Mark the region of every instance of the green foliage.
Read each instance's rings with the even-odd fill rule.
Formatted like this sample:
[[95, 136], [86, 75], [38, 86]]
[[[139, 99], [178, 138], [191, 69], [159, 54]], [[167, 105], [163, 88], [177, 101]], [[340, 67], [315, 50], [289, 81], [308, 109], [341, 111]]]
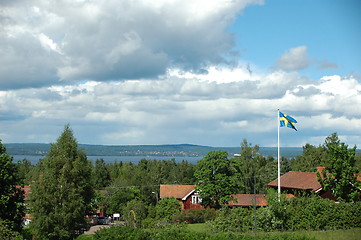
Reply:
[[241, 162], [234, 159], [228, 159], [228, 155], [227, 152], [216, 151], [212, 151], [207, 154], [204, 158], [197, 163], [197, 169], [194, 174], [199, 182], [196, 188], [196, 192], [197, 190], [202, 199], [202, 205], [207, 206], [218, 209], [223, 205], [227, 204], [227, 201], [232, 200], [231, 194], [238, 193], [242, 187], [241, 178], [241, 170], [242, 166]]
[[79, 236], [75, 239], [78, 240], [96, 240], [94, 235], [86, 235], [84, 234]]
[[170, 240], [168, 239], [177, 240], [222, 240], [226, 239], [241, 240], [301, 240], [313, 240], [316, 238], [305, 234], [299, 233], [282, 233], [260, 234], [256, 236], [249, 234], [243, 234], [228, 232], [226, 232], [215, 234], [208, 232], [198, 232], [190, 231], [185, 228], [181, 225], [175, 225], [170, 227], [162, 229], [149, 229], [133, 228], [117, 226], [113, 226], [109, 228], [103, 228], [96, 232], [93, 238], [84, 238], [84, 240], [88, 239], [113, 240]]
[[147, 216], [147, 209], [143, 201], [132, 199], [134, 200], [129, 201], [126, 206], [123, 210], [123, 218], [127, 223], [128, 226], [140, 227], [143, 219]]
[[295, 158], [291, 160], [291, 167], [292, 171], [314, 172], [316, 171], [316, 167], [322, 165], [326, 164], [328, 162], [327, 157], [327, 151], [323, 148], [325, 147], [319, 146], [317, 147], [309, 144], [305, 144], [307, 145], [303, 146], [303, 150], [302, 155], [298, 156]]
[[165, 197], [159, 201], [156, 207], [156, 215], [158, 219], [161, 219], [172, 220], [174, 215], [181, 210], [181, 205], [179, 201], [173, 197]]
[[140, 189], [135, 187], [124, 187], [110, 186], [110, 187], [106, 189], [107, 193], [106, 199], [105, 202], [108, 203], [107, 214], [122, 213], [124, 208], [127, 204], [127, 202], [133, 200], [133, 199], [138, 200], [140, 199]]
[[186, 222], [191, 224], [196, 223], [204, 223], [207, 221], [213, 220], [216, 216], [216, 210], [214, 209], [207, 208], [205, 209], [195, 209], [183, 210], [175, 214], [174, 219], [177, 222]]
[[359, 153], [358, 152], [355, 156], [355, 167], [359, 173], [360, 171], [361, 173], [361, 154]]
[[[361, 202], [349, 203], [345, 202], [337, 203], [328, 199], [323, 199], [316, 195], [312, 195], [307, 197], [295, 198], [287, 201], [283, 196], [279, 202], [276, 190], [271, 190], [268, 195], [267, 199], [268, 203], [268, 207], [262, 208], [258, 208], [256, 212], [257, 227], [258, 231], [270, 232], [271, 231], [285, 231], [312, 230], [316, 231], [325, 230], [360, 228], [361, 226], [361, 211]], [[213, 232], [245, 232], [253, 230], [254, 213], [252, 209], [239, 208], [231, 209], [226, 208], [221, 210], [219, 215], [209, 223]]]
[[0, 221], [0, 240], [22, 240], [23, 238], [20, 234], [20, 233], [15, 231], [8, 226], [13, 224], [12, 223], [8, 221]]
[[107, 168], [103, 159], [97, 159], [95, 163], [95, 167], [93, 168], [93, 172], [92, 177], [94, 184], [94, 188], [100, 190], [98, 189], [103, 189], [108, 186], [110, 185], [110, 181], [111, 181], [109, 172]]
[[276, 229], [280, 229], [282, 225], [282, 220], [277, 218], [275, 213], [271, 208], [267, 207], [263, 208], [261, 208], [257, 209], [256, 214], [256, 219], [257, 229], [262, 231], [269, 232], [273, 231]]
[[[259, 152], [259, 146], [257, 145], [253, 146], [244, 139], [241, 146], [240, 156], [236, 156], [236, 161], [240, 161], [242, 165], [241, 172], [242, 170], [242, 176], [241, 180], [243, 183], [242, 193], [246, 193], [250, 194], [257, 193], [266, 193], [266, 185], [277, 177], [277, 162], [272, 156], [266, 157], [262, 156]], [[289, 171], [288, 161], [286, 158], [282, 158], [282, 167], [281, 172], [284, 173]], [[254, 183], [254, 176], [256, 176], [256, 186]]]
[[352, 202], [360, 200], [361, 188], [361, 182], [357, 180], [357, 176], [358, 172], [355, 167], [355, 156], [356, 146], [350, 149], [348, 147], [345, 143], [341, 143], [336, 133], [326, 138], [324, 146], [327, 151], [328, 157], [328, 163], [325, 168], [323, 174], [324, 179], [318, 174], [320, 183], [325, 191], [331, 191], [336, 198], [341, 201]]
[[[113, 202], [110, 207], [108, 213], [113, 213], [113, 211], [120, 213], [122, 209], [118, 209], [119, 205], [125, 206], [123, 204], [130, 200], [121, 200], [126, 198], [115, 197], [112, 201], [112, 194], [118, 194], [116, 189], [123, 189], [128, 188], [128, 186], [139, 189], [139, 195], [136, 197], [147, 204], [155, 205], [159, 198], [159, 184], [194, 184], [195, 180], [193, 175], [195, 167], [196, 166], [185, 161], [176, 164], [175, 160], [151, 160], [141, 159], [140, 162], [136, 164], [125, 162], [106, 164], [106, 167], [109, 172], [111, 180], [111, 185], [106, 188], [109, 193], [109, 200]], [[117, 198], [121, 201], [113, 201]], [[129, 191], [125, 190], [123, 191], [127, 192]]]
[[230, 209], [227, 207], [225, 207], [220, 210], [219, 214], [214, 220], [209, 222], [211, 230], [216, 233], [225, 232], [246, 232], [252, 230], [253, 224], [252, 211], [246, 208], [238, 208]]
[[12, 229], [19, 231], [21, 228], [21, 224], [23, 220], [24, 212], [25, 208], [23, 204], [24, 202], [24, 197], [23, 192], [16, 186], [20, 184], [20, 180], [18, 177], [18, 169], [16, 165], [12, 162], [13, 158], [6, 153], [6, 148], [0, 141], [0, 220], [7, 220], [7, 225]]
[[91, 200], [93, 196], [93, 191], [91, 181], [91, 164], [87, 159], [85, 153], [77, 149], [77, 142], [69, 125], [66, 125], [63, 132], [55, 144], [52, 144], [49, 153], [45, 158], [41, 160], [41, 166], [42, 174], [36, 182], [32, 186], [32, 199], [31, 206], [33, 220], [32, 218], [31, 227], [35, 236], [39, 238], [58, 239], [72, 239], [81, 233], [86, 227], [85, 215], [89, 213]]
[[18, 176], [22, 185], [30, 185], [32, 181], [37, 174], [36, 169], [36, 167], [32, 165], [30, 161], [27, 159], [22, 159], [17, 162], [18, 170]]
[[137, 228], [123, 227], [110, 226], [112, 227], [107, 228], [103, 228], [96, 232], [94, 238], [94, 239], [105, 240], [142, 240], [149, 239], [148, 237], [147, 239], [147, 234], [141, 229]]

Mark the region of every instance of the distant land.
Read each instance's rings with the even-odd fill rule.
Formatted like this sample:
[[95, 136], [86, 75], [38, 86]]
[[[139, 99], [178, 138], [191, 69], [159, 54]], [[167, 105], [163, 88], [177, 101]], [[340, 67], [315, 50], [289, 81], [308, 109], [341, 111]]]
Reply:
[[[172, 157], [200, 157], [204, 156], [211, 151], [226, 151], [231, 156], [240, 152], [240, 147], [214, 147], [186, 144], [155, 145], [97, 145], [79, 144], [78, 147], [84, 150], [88, 156], [142, 156], [163, 157], [167, 156]], [[45, 156], [48, 152], [51, 144], [35, 143], [9, 143], [4, 145], [6, 146], [8, 154], [13, 155], [22, 155]], [[283, 157], [292, 158], [302, 154], [304, 148], [300, 147], [285, 147], [281, 149], [281, 154]], [[260, 147], [259, 153], [265, 156], [270, 156], [277, 157], [277, 147]]]

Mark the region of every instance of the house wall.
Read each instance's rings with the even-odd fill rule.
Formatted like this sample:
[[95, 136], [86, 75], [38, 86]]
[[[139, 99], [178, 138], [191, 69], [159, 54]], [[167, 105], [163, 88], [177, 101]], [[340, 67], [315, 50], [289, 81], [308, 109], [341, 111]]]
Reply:
[[182, 209], [188, 210], [189, 209], [203, 209], [204, 207], [199, 203], [192, 203], [192, 197], [195, 196], [199, 196], [196, 194], [191, 194], [187, 199], [182, 201]]

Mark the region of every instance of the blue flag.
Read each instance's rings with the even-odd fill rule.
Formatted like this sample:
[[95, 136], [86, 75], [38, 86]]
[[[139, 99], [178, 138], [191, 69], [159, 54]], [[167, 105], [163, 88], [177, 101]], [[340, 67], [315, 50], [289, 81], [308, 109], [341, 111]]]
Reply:
[[295, 129], [295, 125], [297, 122], [295, 119], [288, 115], [284, 114], [281, 112], [279, 112], [280, 123], [280, 127], [284, 127], [286, 126], [293, 129], [297, 131], [296, 127]]

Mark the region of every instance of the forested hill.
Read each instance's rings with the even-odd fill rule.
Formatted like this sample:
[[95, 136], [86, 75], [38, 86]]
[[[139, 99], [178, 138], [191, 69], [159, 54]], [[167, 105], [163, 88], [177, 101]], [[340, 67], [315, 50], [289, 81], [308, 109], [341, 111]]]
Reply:
[[[224, 151], [228, 152], [230, 156], [240, 152], [240, 147], [214, 147], [195, 145], [188, 144], [166, 145], [95, 145], [79, 144], [79, 148], [84, 150], [88, 156], [162, 156], [173, 156], [200, 157], [205, 155], [211, 151]], [[10, 143], [6, 144], [7, 152], [11, 155], [46, 155], [50, 147], [50, 144], [32, 143]], [[281, 148], [282, 156], [291, 158], [302, 154], [302, 147], [297, 148]], [[259, 153], [265, 156], [277, 156], [277, 147], [260, 147]]]

